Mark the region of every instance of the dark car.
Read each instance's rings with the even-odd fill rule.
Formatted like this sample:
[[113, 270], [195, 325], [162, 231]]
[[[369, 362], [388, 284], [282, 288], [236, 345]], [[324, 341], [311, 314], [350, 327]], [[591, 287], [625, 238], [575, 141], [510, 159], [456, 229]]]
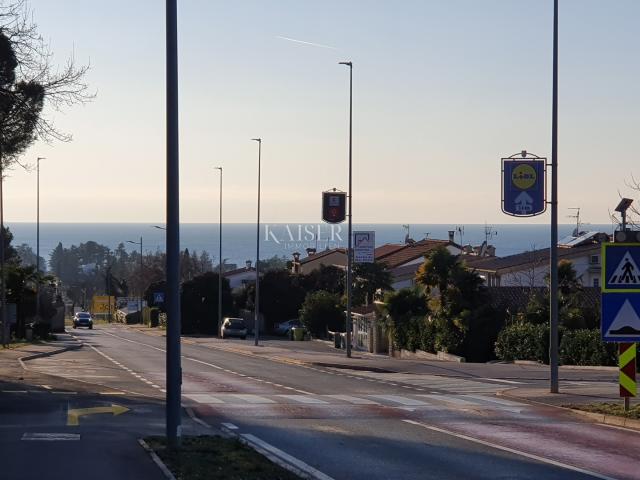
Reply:
[[293, 319], [277, 324], [273, 332], [278, 335], [283, 335], [288, 336], [290, 333], [292, 328], [300, 328], [304, 326], [301, 321], [297, 319]]
[[73, 328], [84, 327], [91, 329], [93, 328], [93, 324], [92, 315], [87, 312], [79, 312], [74, 315], [73, 320]]
[[245, 322], [242, 318], [230, 318], [228, 317], [224, 319], [223, 324], [221, 328], [221, 338], [238, 337], [242, 339], [245, 339], [247, 335], [247, 330]]

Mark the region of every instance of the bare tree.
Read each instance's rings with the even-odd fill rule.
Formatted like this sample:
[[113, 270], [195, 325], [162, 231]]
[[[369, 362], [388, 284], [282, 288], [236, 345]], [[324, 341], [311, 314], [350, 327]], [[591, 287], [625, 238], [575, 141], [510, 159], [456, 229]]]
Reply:
[[[27, 0], [15, 0], [8, 3], [0, 0], [0, 35], [8, 41], [8, 47], [3, 50], [0, 60], [0, 73], [5, 75], [0, 85], [0, 120], [2, 167], [6, 168], [14, 164], [27, 147], [36, 140], [48, 142], [58, 141], [67, 142], [72, 139], [71, 134], [64, 132], [56, 127], [51, 117], [47, 113], [47, 108], [57, 112], [76, 104], [82, 104], [94, 98], [95, 94], [90, 91], [84, 79], [89, 67], [85, 65], [78, 66], [72, 56], [61, 67], [53, 63], [53, 54], [48, 44], [39, 33]], [[15, 135], [22, 131], [22, 135], [17, 141]], [[28, 130], [24, 131], [25, 121]]]

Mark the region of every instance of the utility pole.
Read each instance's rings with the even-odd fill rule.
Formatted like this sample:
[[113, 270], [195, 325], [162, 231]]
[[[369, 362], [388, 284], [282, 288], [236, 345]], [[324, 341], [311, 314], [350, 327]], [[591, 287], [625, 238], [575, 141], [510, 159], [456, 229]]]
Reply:
[[0, 293], [1, 310], [0, 315], [2, 322], [2, 342], [5, 347], [9, 342], [9, 337], [10, 331], [7, 322], [6, 293], [5, 250], [5, 235], [3, 209], [3, 185], [4, 181], [2, 152], [0, 147], [0, 238]]
[[259, 339], [259, 304], [260, 296], [259, 292], [260, 282], [259, 264], [260, 258], [260, 197], [261, 175], [261, 138], [255, 138], [251, 140], [257, 141], [259, 146], [258, 153], [258, 181], [257, 204], [257, 223], [256, 246], [256, 264], [255, 268], [256, 272], [255, 307], [254, 344], [258, 347]]
[[36, 318], [39, 318], [39, 313], [40, 301], [39, 303], [40, 293], [40, 257], [39, 253], [40, 249], [40, 161], [46, 157], [37, 157], [37, 226], [36, 255], [36, 271], [37, 275], [36, 290]]
[[223, 167], [213, 167], [220, 171], [219, 202], [219, 267], [218, 290], [218, 310], [217, 335], [221, 336], [222, 316], [222, 287], [223, 271], [222, 248], [222, 189], [223, 185], [222, 181], [223, 171]]
[[553, 90], [552, 101], [552, 175], [551, 179], [552, 187], [551, 214], [550, 278], [550, 381], [550, 393], [559, 393], [558, 354], [558, 229], [558, 155], [557, 147], [558, 133], [558, 0], [554, 0], [553, 33], [553, 75], [552, 86]]
[[180, 272], [179, 213], [179, 131], [177, 16], [177, 0], [166, 0], [166, 153], [166, 245], [167, 293], [166, 380], [166, 432], [169, 446], [173, 448], [178, 447], [181, 441], [181, 369], [180, 338], [181, 328], [180, 305]]
[[349, 148], [348, 203], [348, 237], [347, 260], [347, 307], [346, 330], [346, 354], [349, 359], [351, 356], [351, 346], [352, 324], [351, 312], [352, 302], [352, 76], [353, 66], [352, 62], [338, 62], [349, 67]]

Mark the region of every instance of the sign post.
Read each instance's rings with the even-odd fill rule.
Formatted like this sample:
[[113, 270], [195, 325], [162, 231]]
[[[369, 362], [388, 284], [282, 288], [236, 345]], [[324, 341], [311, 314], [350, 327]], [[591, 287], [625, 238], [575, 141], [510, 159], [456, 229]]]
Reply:
[[375, 231], [357, 231], [353, 233], [354, 251], [354, 257], [353, 259], [355, 263], [373, 263], [375, 260]]
[[637, 396], [636, 369], [636, 346], [634, 342], [640, 341], [640, 243], [602, 243], [602, 277], [601, 281], [602, 299], [601, 332], [603, 341], [619, 343], [619, 375], [620, 395], [624, 400], [624, 410], [629, 411], [629, 398]]

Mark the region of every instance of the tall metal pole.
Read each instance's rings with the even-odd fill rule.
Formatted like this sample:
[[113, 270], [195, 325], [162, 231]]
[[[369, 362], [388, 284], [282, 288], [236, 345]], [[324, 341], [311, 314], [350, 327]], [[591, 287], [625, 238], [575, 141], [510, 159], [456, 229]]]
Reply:
[[144, 288], [143, 265], [143, 238], [141, 235], [140, 240], [140, 288], [139, 307], [140, 317], [142, 320], [143, 310], [143, 302]]
[[218, 336], [221, 336], [222, 314], [222, 289], [223, 271], [222, 248], [222, 191], [223, 185], [222, 181], [223, 169], [222, 167], [214, 167], [220, 171], [219, 202], [219, 267], [218, 290], [218, 318], [217, 327]]
[[39, 262], [40, 258], [39, 254], [40, 248], [40, 161], [45, 157], [37, 157], [37, 226], [36, 255], [36, 271], [37, 275], [36, 290], [36, 318], [39, 318], [39, 310], [40, 276], [40, 264]]
[[261, 175], [261, 138], [255, 138], [251, 140], [257, 141], [259, 146], [258, 155], [258, 179], [257, 202], [257, 222], [256, 245], [256, 263], [255, 267], [256, 273], [255, 306], [255, 323], [254, 327], [255, 335], [254, 344], [258, 347], [259, 339], [259, 306], [260, 294], [259, 295], [260, 280], [259, 264], [260, 258], [260, 197]]
[[351, 345], [352, 323], [351, 313], [352, 303], [352, 212], [352, 75], [353, 67], [352, 62], [338, 62], [349, 67], [349, 151], [348, 208], [348, 238], [347, 261], [347, 303], [346, 326], [346, 351], [347, 357], [351, 357]]
[[181, 436], [181, 380], [180, 335], [181, 331], [179, 267], [180, 259], [179, 226], [179, 142], [178, 75], [177, 20], [177, 0], [166, 0], [166, 136], [166, 150], [167, 154], [166, 165], [166, 238], [167, 286], [166, 387], [166, 427], [169, 447], [179, 447]]
[[552, 168], [551, 233], [550, 258], [550, 375], [550, 393], [559, 393], [558, 356], [558, 240], [558, 175], [557, 140], [558, 118], [558, 0], [554, 0], [553, 35], [553, 83], [552, 110]]
[[7, 324], [6, 291], [6, 287], [5, 283], [6, 279], [5, 264], [5, 244], [3, 206], [3, 185], [4, 181], [3, 174], [3, 164], [2, 153], [0, 150], [0, 238], [0, 291], [1, 311], [0, 315], [2, 322], [2, 339], [3, 345], [7, 345], [9, 341], [9, 328]]

